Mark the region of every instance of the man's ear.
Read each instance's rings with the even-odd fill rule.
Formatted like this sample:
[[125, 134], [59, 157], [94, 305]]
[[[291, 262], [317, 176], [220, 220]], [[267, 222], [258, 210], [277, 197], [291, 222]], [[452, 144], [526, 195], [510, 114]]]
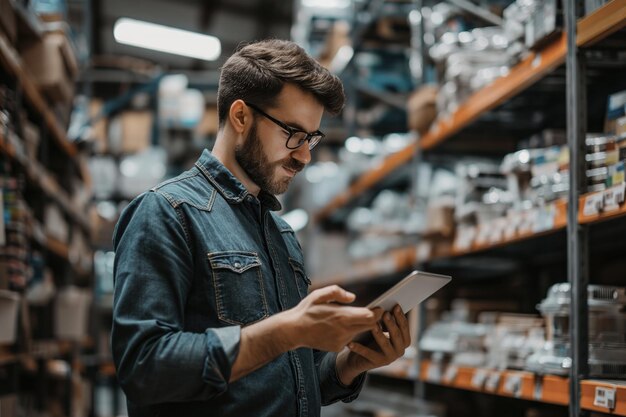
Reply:
[[236, 132], [241, 134], [245, 131], [246, 125], [250, 123], [250, 111], [242, 100], [235, 100], [231, 105], [229, 111], [228, 117], [232, 127]]

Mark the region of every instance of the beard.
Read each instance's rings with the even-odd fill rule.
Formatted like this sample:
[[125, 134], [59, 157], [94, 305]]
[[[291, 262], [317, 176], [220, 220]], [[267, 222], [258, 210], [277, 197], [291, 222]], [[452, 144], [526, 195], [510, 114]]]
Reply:
[[273, 195], [278, 195], [284, 193], [287, 189], [293, 177], [276, 178], [275, 171], [283, 166], [298, 173], [304, 168], [304, 164], [290, 157], [271, 163], [269, 161], [265, 153], [260, 139], [257, 134], [256, 121], [251, 128], [243, 144], [235, 148], [235, 156], [236, 160], [246, 173], [251, 180], [262, 190]]

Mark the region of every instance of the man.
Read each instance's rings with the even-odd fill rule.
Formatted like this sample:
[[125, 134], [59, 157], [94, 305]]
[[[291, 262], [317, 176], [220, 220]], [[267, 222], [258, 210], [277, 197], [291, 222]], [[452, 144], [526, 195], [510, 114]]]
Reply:
[[[115, 289], [112, 337], [113, 353], [120, 383], [128, 398], [129, 416], [320, 416], [320, 405], [353, 400], [359, 394], [366, 371], [389, 363], [402, 355], [410, 340], [407, 322], [399, 308], [387, 313], [344, 305], [352, 302], [355, 296], [334, 285], [308, 293], [309, 280], [303, 266], [303, 254], [292, 230], [274, 211], [281, 209], [275, 195], [286, 191], [292, 178], [311, 160], [311, 150], [324, 136], [318, 129], [324, 109], [336, 114], [344, 105], [342, 83], [292, 42], [273, 40], [250, 44], [231, 56], [222, 69], [218, 94], [219, 133], [212, 153], [205, 151], [192, 169], [136, 198], [123, 213], [115, 231]], [[368, 347], [351, 341], [357, 334], [371, 330], [376, 344]], [[380, 320], [390, 336], [385, 336]]]

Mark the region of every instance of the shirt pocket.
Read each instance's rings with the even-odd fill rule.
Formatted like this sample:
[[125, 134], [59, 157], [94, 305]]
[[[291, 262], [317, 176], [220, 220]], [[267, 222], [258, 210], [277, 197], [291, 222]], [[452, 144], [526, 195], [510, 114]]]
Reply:
[[212, 272], [218, 318], [224, 322], [237, 325], [246, 325], [260, 320], [269, 316], [269, 311], [265, 294], [260, 258], [255, 252], [239, 251], [212, 252], [207, 255]]
[[304, 265], [298, 261], [292, 258], [289, 258], [289, 263], [293, 271], [294, 277], [301, 299], [308, 295], [309, 289], [311, 282], [308, 276], [306, 275]]

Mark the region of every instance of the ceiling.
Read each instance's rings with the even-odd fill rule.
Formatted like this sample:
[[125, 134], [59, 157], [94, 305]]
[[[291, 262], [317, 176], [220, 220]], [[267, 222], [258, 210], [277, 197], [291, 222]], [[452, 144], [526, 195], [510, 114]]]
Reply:
[[[125, 55], [152, 61], [167, 70], [190, 70], [201, 71], [218, 69], [240, 43], [271, 37], [289, 39], [293, 18], [293, 1], [283, 0], [157, 0], [92, 0], [93, 32], [93, 55]], [[209, 62], [118, 44], [113, 37], [113, 26], [119, 17], [127, 17], [212, 35], [220, 39], [222, 47], [222, 55], [217, 61]]]

